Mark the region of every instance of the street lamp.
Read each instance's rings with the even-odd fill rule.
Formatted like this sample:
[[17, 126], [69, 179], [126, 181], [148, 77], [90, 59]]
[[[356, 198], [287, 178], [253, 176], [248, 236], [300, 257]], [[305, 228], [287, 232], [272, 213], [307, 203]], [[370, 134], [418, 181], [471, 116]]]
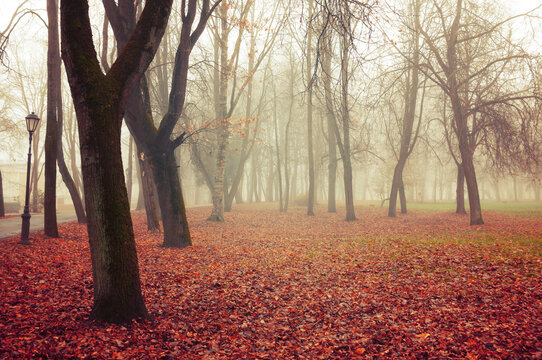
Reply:
[[29, 245], [30, 243], [28, 238], [29, 234], [30, 223], [29, 200], [29, 188], [30, 176], [31, 156], [31, 152], [32, 136], [38, 125], [40, 118], [32, 112], [32, 113], [25, 117], [27, 129], [29, 133], [29, 146], [27, 168], [26, 189], [25, 204], [23, 214], [21, 215], [22, 219], [22, 223], [21, 238], [19, 242], [21, 244]]

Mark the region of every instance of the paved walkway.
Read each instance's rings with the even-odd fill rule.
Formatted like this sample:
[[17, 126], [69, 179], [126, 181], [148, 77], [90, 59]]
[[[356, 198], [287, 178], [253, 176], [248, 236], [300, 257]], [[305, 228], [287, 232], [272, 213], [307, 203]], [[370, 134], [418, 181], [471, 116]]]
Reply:
[[[20, 234], [22, 225], [22, 220], [21, 216], [17, 216], [4, 219], [0, 219], [0, 240], [13, 237]], [[30, 221], [30, 233], [42, 230], [44, 226], [43, 214], [32, 214]], [[60, 223], [75, 221], [77, 220], [76, 213], [57, 213], [57, 222]], [[32, 237], [32, 234], [29, 236]]]

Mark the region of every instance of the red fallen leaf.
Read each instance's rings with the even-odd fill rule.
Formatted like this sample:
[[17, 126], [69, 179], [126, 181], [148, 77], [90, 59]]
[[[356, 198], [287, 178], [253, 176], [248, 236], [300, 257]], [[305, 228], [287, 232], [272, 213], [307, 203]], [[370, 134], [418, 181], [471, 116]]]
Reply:
[[183, 249], [162, 249], [162, 235], [147, 232], [144, 213], [134, 213], [134, 222], [142, 288], [152, 321], [106, 326], [87, 321], [92, 302], [92, 278], [86, 228], [77, 224], [60, 224], [61, 239], [57, 241], [38, 235], [30, 248], [17, 245], [17, 237], [0, 242], [0, 334], [10, 334], [6, 341], [0, 341], [0, 354], [7, 358], [108, 358], [140, 359], [151, 358], [208, 359], [263, 358], [282, 359], [340, 359], [374, 357], [389, 359], [400, 357], [414, 359], [428, 357], [443, 358], [452, 353], [467, 359], [517, 358], [540, 358], [538, 330], [542, 327], [538, 304], [542, 295], [541, 253], [533, 250], [542, 235], [542, 213], [525, 218], [512, 214], [486, 213], [483, 231], [469, 227], [464, 218], [445, 212], [415, 211], [395, 219], [387, 219], [384, 209], [377, 207], [357, 207], [360, 222], [345, 223], [342, 214], [327, 213], [324, 206], [316, 207], [316, 216], [308, 219], [302, 207], [279, 214], [275, 205], [238, 204], [227, 216], [227, 223], [218, 224], [205, 222], [210, 207], [192, 208], [187, 211], [195, 246]]
[[361, 355], [365, 354], [366, 350], [365, 348], [357, 348], [354, 352], [359, 355]]
[[477, 345], [477, 341], [476, 340], [471, 338], [472, 339], [470, 339], [465, 343], [470, 346], [474, 346]]

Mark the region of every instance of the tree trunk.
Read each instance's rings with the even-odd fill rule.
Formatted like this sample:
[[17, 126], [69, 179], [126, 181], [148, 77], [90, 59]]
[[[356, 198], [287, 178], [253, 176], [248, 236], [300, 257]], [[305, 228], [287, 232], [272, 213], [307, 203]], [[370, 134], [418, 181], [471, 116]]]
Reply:
[[157, 208], [156, 207], [156, 202], [154, 198], [154, 188], [155, 188], [153, 183], [151, 166], [149, 165], [148, 160], [143, 153], [140, 153], [139, 160], [139, 164], [141, 171], [141, 178], [143, 198], [144, 206], [146, 211], [147, 225], [147, 229], [150, 231], [159, 231], [160, 227]]
[[[32, 182], [31, 191], [32, 199], [31, 208], [31, 212], [37, 213], [40, 212], [39, 205], [39, 192], [38, 183], [40, 175], [39, 168], [39, 160], [38, 149], [39, 137], [38, 135], [32, 143], [33, 151], [33, 155], [34, 159], [32, 165], [32, 171], [31, 179], [32, 177], [31, 184]], [[39, 133], [37, 130], [35, 134]]]
[[46, 236], [59, 238], [56, 213], [56, 181], [57, 143], [57, 98], [60, 75], [59, 43], [58, 28], [58, 5], [56, 0], [47, 0], [48, 28], [47, 80], [47, 118], [45, 148], [45, 178], [44, 201], [44, 232]]
[[220, 222], [224, 221], [224, 183], [226, 156], [226, 152], [229, 136], [229, 119], [226, 119], [227, 105], [228, 78], [230, 75], [230, 69], [228, 59], [228, 42], [227, 7], [221, 5], [219, 13], [221, 24], [220, 47], [220, 81], [218, 99], [218, 103], [216, 108], [217, 114], [217, 153], [215, 171], [214, 185], [212, 195], [213, 208], [210, 216], [207, 220]]
[[102, 73], [94, 47], [89, 16], [88, 2], [83, 0], [61, 0], [62, 51], [78, 121], [83, 178], [88, 224], [87, 229], [89, 237], [93, 275], [94, 302], [91, 317], [98, 320], [121, 323], [148, 316], [141, 292], [136, 247], [130, 213], [121, 155], [121, 129], [122, 119], [129, 96], [153, 58], [166, 27], [173, 0], [156, 0], [147, 2], [130, 42], [114, 63], [106, 76]]
[[143, 210], [145, 207], [145, 203], [143, 189], [142, 175], [143, 177], [142, 171], [143, 171], [140, 166], [138, 160], [137, 164], [138, 172], [138, 176], [136, 176], [138, 183], [139, 188], [138, 195], [138, 199], [136, 207], [136, 210]]
[[389, 201], [388, 213], [388, 217], [396, 217], [397, 197], [402, 184], [402, 174], [404, 163], [398, 162], [395, 167], [393, 176], [391, 189]]
[[399, 193], [401, 208], [401, 212], [402, 214], [406, 214], [407, 212], [407, 203], [405, 191], [404, 182], [401, 176], [401, 181], [399, 189]]
[[[312, 101], [313, 93], [312, 70], [313, 70], [312, 57], [312, 31], [311, 27], [308, 27], [307, 32], [307, 49], [306, 53], [307, 61], [307, 86], [308, 90], [307, 111], [307, 138], [308, 160], [308, 176], [309, 182], [307, 215], [314, 216], [314, 207], [315, 185], [314, 163], [313, 144], [313, 106]], [[313, 11], [313, 0], [309, 0], [309, 14], [308, 12], [309, 19], [312, 19]]]
[[328, 149], [328, 212], [336, 212], [336, 188], [337, 166], [337, 142], [334, 127], [336, 120], [333, 101], [333, 95], [331, 89], [331, 39], [329, 34], [327, 37], [323, 39], [324, 45], [322, 56], [322, 73], [324, 86], [327, 121]]
[[277, 162], [278, 182], [279, 211], [284, 213], [283, 200], [282, 176], [282, 167], [280, 159], [280, 144], [278, 132], [277, 104], [277, 100], [276, 87], [273, 82], [274, 101], [273, 114], [274, 120], [274, 124], [275, 142]]
[[457, 176], [456, 199], [456, 213], [459, 214], [466, 214], [464, 196], [464, 186], [465, 178], [463, 168], [461, 164], [457, 164]]
[[131, 207], [132, 192], [133, 182], [133, 175], [132, 177], [133, 171], [133, 138], [131, 135], [129, 138], [128, 163], [127, 172], [127, 183], [128, 201], [130, 205], [130, 209]]
[[[341, 106], [342, 114], [343, 136], [341, 156], [343, 161], [345, 195], [346, 209], [346, 221], [351, 221], [356, 220], [353, 197], [353, 191], [352, 170], [351, 161], [350, 138], [350, 117], [348, 101], [349, 93], [349, 76], [348, 72], [349, 56], [349, 35], [346, 33], [342, 35], [342, 47], [341, 70]], [[337, 139], [339, 136], [339, 132], [337, 128], [336, 131]]]
[[174, 151], [166, 151], [162, 150], [155, 153], [151, 153], [153, 178], [155, 182], [158, 198], [160, 205], [164, 234], [163, 247], [180, 248], [192, 245], [184, 203], [184, 200], [178, 174], [177, 165]]

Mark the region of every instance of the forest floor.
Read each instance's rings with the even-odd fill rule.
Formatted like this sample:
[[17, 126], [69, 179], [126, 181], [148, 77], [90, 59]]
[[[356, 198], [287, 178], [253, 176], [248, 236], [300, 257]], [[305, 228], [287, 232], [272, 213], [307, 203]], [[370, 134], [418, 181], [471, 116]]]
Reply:
[[447, 211], [413, 210], [394, 219], [386, 218], [386, 208], [364, 206], [356, 209], [359, 220], [346, 223], [343, 211], [332, 215], [319, 206], [314, 217], [307, 217], [305, 208], [295, 208], [280, 214], [274, 205], [237, 205], [223, 223], [206, 222], [210, 208], [190, 208], [188, 212], [194, 246], [183, 249], [161, 249], [161, 235], [147, 232], [143, 213], [133, 214], [143, 291], [152, 320], [121, 325], [106, 325], [87, 320], [92, 304], [92, 276], [86, 228], [75, 223], [60, 224], [61, 239], [51, 239], [34, 233], [31, 247], [18, 245], [15, 237], [0, 242], [0, 359], [46, 358], [131, 359], [361, 359], [369, 358], [452, 359], [542, 359], [542, 210], [518, 212], [484, 211], [485, 226], [468, 226], [468, 217]]

